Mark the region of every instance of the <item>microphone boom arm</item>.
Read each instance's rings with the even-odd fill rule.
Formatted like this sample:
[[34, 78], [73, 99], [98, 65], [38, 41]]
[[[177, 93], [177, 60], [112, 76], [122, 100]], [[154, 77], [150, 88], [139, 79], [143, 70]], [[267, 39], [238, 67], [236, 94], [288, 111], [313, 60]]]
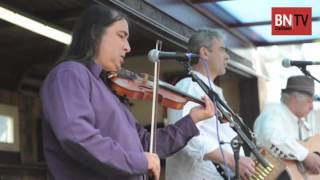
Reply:
[[313, 79], [319, 83], [320, 83], [320, 81], [316, 78], [306, 69], [306, 65], [304, 66], [299, 67], [299, 68], [302, 72], [304, 74], [308, 77], [312, 78]]

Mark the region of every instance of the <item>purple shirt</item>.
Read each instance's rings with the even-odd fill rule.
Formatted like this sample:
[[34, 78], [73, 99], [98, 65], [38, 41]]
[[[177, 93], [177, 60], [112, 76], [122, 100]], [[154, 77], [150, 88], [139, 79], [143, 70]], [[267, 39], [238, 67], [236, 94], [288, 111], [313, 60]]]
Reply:
[[[99, 76], [102, 71], [102, 66], [94, 64], [87, 67], [77, 62], [71, 61], [67, 61], [56, 66], [48, 75], [41, 89], [41, 95], [44, 117], [43, 125], [44, 147], [45, 155], [51, 179], [60, 180], [108, 180], [112, 179], [117, 180], [138, 180], [143, 179], [141, 175], [147, 173], [147, 160], [144, 154], [148, 147], [150, 134], [137, 122], [125, 104], [120, 101], [104, 83]], [[162, 129], [157, 129], [157, 153], [163, 158], [177, 151], [186, 145], [187, 141], [199, 133], [190, 116], [186, 116], [180, 121], [175, 124]]]

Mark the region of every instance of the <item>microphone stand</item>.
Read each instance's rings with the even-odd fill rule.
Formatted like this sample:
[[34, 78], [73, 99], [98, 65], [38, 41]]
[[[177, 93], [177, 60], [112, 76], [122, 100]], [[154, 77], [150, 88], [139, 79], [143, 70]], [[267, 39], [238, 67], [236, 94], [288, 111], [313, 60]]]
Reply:
[[234, 158], [236, 163], [235, 164], [235, 174], [236, 180], [240, 180], [239, 164], [240, 154], [240, 149], [243, 143], [243, 142], [239, 137], [238, 135], [234, 137], [231, 141], [231, 146], [233, 150], [234, 154]]
[[313, 79], [319, 83], [320, 83], [320, 81], [316, 78], [306, 69], [306, 65], [300, 67], [299, 68], [303, 73], [304, 74], [308, 77], [312, 78]]
[[[271, 166], [269, 162], [264, 158], [258, 150], [258, 149], [255, 145], [246, 135], [242, 130], [239, 124], [235, 122], [232, 118], [229, 113], [226, 112], [225, 109], [227, 110], [231, 109], [225, 104], [215, 92], [211, 89], [195, 74], [191, 71], [191, 65], [189, 64], [184, 64], [188, 71], [190, 76], [191, 76], [193, 81], [198, 83], [198, 84], [209, 97], [212, 101], [216, 103], [216, 106], [218, 109], [228, 121], [230, 123], [230, 127], [235, 130], [235, 131], [242, 140], [245, 144], [246, 143], [251, 151], [262, 165], [262, 166], [271, 171]], [[239, 169], [235, 171], [239, 174]], [[237, 160], [236, 164], [240, 163]], [[237, 168], [239, 168], [239, 165], [236, 165]], [[236, 175], [237, 178], [240, 175]]]

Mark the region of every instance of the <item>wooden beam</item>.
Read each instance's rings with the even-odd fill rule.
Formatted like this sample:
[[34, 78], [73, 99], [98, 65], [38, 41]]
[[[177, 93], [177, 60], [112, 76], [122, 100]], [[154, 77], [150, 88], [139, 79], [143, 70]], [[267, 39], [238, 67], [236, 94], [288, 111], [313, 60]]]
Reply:
[[[227, 25], [231, 28], [238, 28], [251, 26], [266, 25], [271, 25], [272, 22], [270, 21], [261, 21], [257, 22], [243, 23], [231, 24]], [[313, 17], [312, 20], [312, 22], [320, 21], [320, 17]]]
[[219, 26], [225, 30], [227, 32], [231, 34], [240, 40], [244, 43], [250, 46], [254, 46], [250, 40], [246, 37], [237, 31], [234, 30], [229, 28], [229, 26], [222, 21], [220, 19], [213, 15], [213, 13], [207, 11], [200, 7], [195, 4], [191, 3], [190, 0], [184, 0], [187, 4], [196, 10], [201, 14], [217, 24]]
[[287, 41], [270, 42], [254, 42], [256, 46], [263, 46], [278, 45], [282, 45], [297, 44], [308, 43], [312, 43], [320, 40], [316, 38], [315, 39], [303, 40]]
[[[47, 170], [47, 166], [44, 164], [32, 164], [24, 165], [6, 164], [0, 164], [0, 173], [2, 178], [3, 176], [3, 179], [7, 179], [4, 177], [6, 177], [9, 179], [26, 179], [32, 178], [41, 179], [46, 177]], [[28, 178], [28, 176], [32, 176], [30, 177]]]
[[194, 30], [159, 10], [159, 9], [144, 1], [138, 0], [101, 0], [100, 2], [107, 5], [112, 6], [128, 15], [131, 21], [136, 25], [142, 28], [146, 31], [150, 32], [154, 35], [181, 48], [186, 49], [186, 45], [188, 38]]
[[211, 3], [209, 2], [214, 3], [222, 1], [231, 1], [229, 0], [190, 0], [190, 2], [195, 4], [206, 3]]

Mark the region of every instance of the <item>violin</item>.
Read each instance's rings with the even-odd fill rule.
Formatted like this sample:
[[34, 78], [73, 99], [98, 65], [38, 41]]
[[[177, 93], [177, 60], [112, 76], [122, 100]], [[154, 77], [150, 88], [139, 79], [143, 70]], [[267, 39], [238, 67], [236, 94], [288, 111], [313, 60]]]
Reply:
[[[127, 70], [121, 70], [118, 74], [110, 76], [111, 82], [111, 87], [115, 92], [118, 96], [124, 96], [130, 99], [139, 100], [152, 100], [153, 86], [153, 82], [148, 78], [151, 77], [147, 74], [143, 74], [142, 73], [143, 77], [132, 72]], [[185, 104], [189, 101], [192, 101], [199, 104], [204, 106], [206, 104], [202, 100], [179, 90], [175, 87], [168, 83], [159, 80], [158, 99], [158, 103], [166, 107], [174, 109], [182, 109]]]

